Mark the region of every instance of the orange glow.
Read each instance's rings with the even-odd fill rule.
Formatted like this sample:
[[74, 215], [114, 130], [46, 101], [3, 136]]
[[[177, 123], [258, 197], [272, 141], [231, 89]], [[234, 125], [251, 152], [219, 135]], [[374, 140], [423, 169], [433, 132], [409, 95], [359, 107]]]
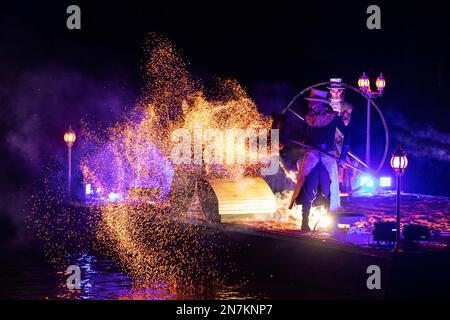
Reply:
[[363, 75], [359, 78], [358, 83], [359, 88], [363, 91], [365, 92], [369, 90], [370, 86], [370, 81], [368, 76], [363, 71]]
[[407, 167], [408, 163], [406, 156], [393, 156], [391, 160], [391, 167], [394, 169], [403, 170]]
[[72, 146], [76, 139], [76, 136], [74, 131], [73, 131], [70, 126], [69, 129], [64, 135], [64, 141], [66, 142], [68, 146]]
[[381, 92], [385, 87], [386, 86], [386, 82], [381, 72], [380, 75], [377, 79], [376, 81], [376, 85], [377, 89]]
[[402, 150], [400, 149], [396, 151], [393, 153], [390, 163], [392, 168], [397, 171], [403, 172], [406, 168], [408, 165], [408, 161], [406, 153]]
[[[143, 91], [143, 96], [128, 115], [104, 132], [98, 132], [97, 127], [83, 129], [83, 139], [98, 141], [98, 150], [81, 160], [83, 178], [102, 190], [103, 194], [119, 193], [123, 195], [122, 201], [117, 203], [107, 202], [92, 209], [100, 216], [97, 228], [97, 237], [107, 252], [113, 255], [136, 278], [159, 282], [174, 279], [183, 279], [183, 285], [190, 283], [189, 276], [200, 271], [212, 278], [217, 277], [216, 262], [213, 252], [215, 244], [207, 243], [205, 234], [200, 227], [190, 223], [186, 206], [193, 202], [192, 192], [196, 187], [196, 182], [201, 180], [230, 179], [245, 181], [245, 177], [257, 177], [262, 164], [253, 164], [248, 161], [216, 164], [206, 164], [201, 153], [200, 164], [179, 165], [173, 162], [172, 151], [177, 142], [173, 138], [173, 133], [180, 129], [188, 131], [190, 137], [201, 136], [200, 151], [212, 144], [205, 138], [207, 130], [217, 130], [224, 132], [229, 129], [254, 130], [269, 130], [272, 125], [271, 119], [260, 114], [256, 105], [236, 80], [218, 78], [215, 84], [216, 94], [206, 97], [204, 85], [189, 74], [186, 63], [179, 52], [170, 41], [163, 37], [151, 35], [148, 45], [146, 72], [148, 82]], [[138, 187], [148, 188], [148, 177], [161, 177], [160, 191], [151, 192], [153, 204], [148, 203], [146, 192], [141, 192]], [[174, 167], [174, 181], [166, 181], [160, 168]], [[226, 146], [220, 144], [215, 150], [216, 154], [227, 154]], [[155, 162], [152, 154], [159, 152], [161, 160], [166, 162], [163, 166]], [[252, 151], [249, 143], [245, 143], [245, 153], [248, 160]], [[171, 193], [164, 194], [162, 188], [170, 183]], [[251, 195], [245, 188], [241, 187], [242, 197]], [[236, 209], [243, 211], [252, 211], [251, 207], [242, 206]], [[275, 211], [275, 199], [270, 200], [271, 211]], [[114, 173], [112, 179], [105, 171]], [[260, 203], [256, 202], [256, 207], [260, 209]]]

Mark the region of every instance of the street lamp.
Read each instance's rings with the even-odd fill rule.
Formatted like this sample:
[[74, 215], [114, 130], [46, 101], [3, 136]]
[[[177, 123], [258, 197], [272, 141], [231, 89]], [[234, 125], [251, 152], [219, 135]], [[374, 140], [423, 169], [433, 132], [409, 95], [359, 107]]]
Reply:
[[397, 194], [396, 217], [396, 226], [397, 224], [396, 233], [396, 244], [393, 250], [395, 252], [401, 252], [400, 241], [400, 200], [401, 176], [408, 165], [408, 161], [406, 153], [400, 148], [393, 153], [390, 164], [396, 174], [397, 178]]
[[370, 90], [370, 80], [368, 76], [367, 76], [364, 71], [363, 74], [359, 79], [358, 81], [358, 85], [361, 91], [366, 92]]
[[380, 74], [376, 80], [376, 86], [379, 92], [380, 96], [382, 95], [382, 91], [383, 91], [386, 85], [386, 83], [385, 79], [382, 74], [381, 72]]
[[381, 96], [384, 89], [386, 85], [386, 82], [381, 72], [379, 76], [376, 80], [376, 86], [378, 91], [371, 91], [370, 84], [370, 80], [368, 76], [363, 72], [362, 76], [358, 79], [358, 85], [361, 91], [366, 95], [367, 99], [367, 120], [366, 143], [366, 164], [370, 166], [370, 130], [371, 132], [370, 125], [370, 115], [371, 99]]
[[70, 198], [71, 194], [71, 149], [76, 139], [76, 137], [75, 132], [71, 129], [70, 125], [68, 130], [64, 135], [64, 140], [66, 143], [68, 147], [68, 195]]

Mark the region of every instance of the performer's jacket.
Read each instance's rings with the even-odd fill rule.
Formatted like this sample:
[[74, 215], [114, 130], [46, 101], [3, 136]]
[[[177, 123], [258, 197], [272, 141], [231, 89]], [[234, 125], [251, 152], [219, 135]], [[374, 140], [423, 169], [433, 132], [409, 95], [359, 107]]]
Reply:
[[340, 157], [340, 159], [345, 159], [349, 149], [350, 143], [350, 135], [349, 130], [340, 117], [335, 113], [330, 111], [325, 114], [321, 115], [308, 114], [305, 118], [306, 122], [305, 143], [326, 153], [333, 154], [334, 150], [335, 136], [337, 127], [341, 131], [344, 136], [343, 145]]

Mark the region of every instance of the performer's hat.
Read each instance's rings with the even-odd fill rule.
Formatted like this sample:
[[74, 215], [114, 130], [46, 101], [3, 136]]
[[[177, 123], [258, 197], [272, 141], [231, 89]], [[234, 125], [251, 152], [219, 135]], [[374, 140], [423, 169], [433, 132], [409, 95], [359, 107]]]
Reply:
[[315, 89], [311, 89], [310, 96], [304, 98], [307, 100], [312, 101], [317, 101], [329, 104], [330, 101], [327, 98], [328, 92], [326, 91], [319, 90]]
[[330, 81], [330, 86], [326, 88], [331, 89], [345, 89], [345, 88], [342, 84], [342, 79], [340, 78], [331, 78]]

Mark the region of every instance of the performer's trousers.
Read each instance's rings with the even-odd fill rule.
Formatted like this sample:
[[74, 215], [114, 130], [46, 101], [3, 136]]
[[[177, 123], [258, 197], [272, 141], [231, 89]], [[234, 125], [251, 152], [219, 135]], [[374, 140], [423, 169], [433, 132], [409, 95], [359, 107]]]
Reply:
[[[297, 178], [301, 187], [304, 183], [302, 180], [306, 178], [315, 167], [320, 163], [325, 167], [329, 174], [329, 177], [331, 180], [330, 188], [329, 189], [331, 193], [330, 197], [330, 201], [328, 211], [336, 211], [340, 206], [340, 196], [338, 176], [338, 169], [337, 165], [336, 160], [330, 157], [320, 155], [318, 152], [309, 151], [305, 153], [303, 158], [297, 162], [298, 172]], [[299, 193], [292, 195], [298, 199]], [[297, 199], [295, 202], [299, 203]]]
[[300, 191], [299, 197], [297, 197], [296, 202], [297, 204], [302, 203], [302, 212], [304, 224], [308, 222], [310, 210], [313, 202], [318, 194], [318, 189], [329, 204], [331, 179], [327, 170], [323, 163], [320, 160], [317, 164], [306, 177], [303, 185]]

